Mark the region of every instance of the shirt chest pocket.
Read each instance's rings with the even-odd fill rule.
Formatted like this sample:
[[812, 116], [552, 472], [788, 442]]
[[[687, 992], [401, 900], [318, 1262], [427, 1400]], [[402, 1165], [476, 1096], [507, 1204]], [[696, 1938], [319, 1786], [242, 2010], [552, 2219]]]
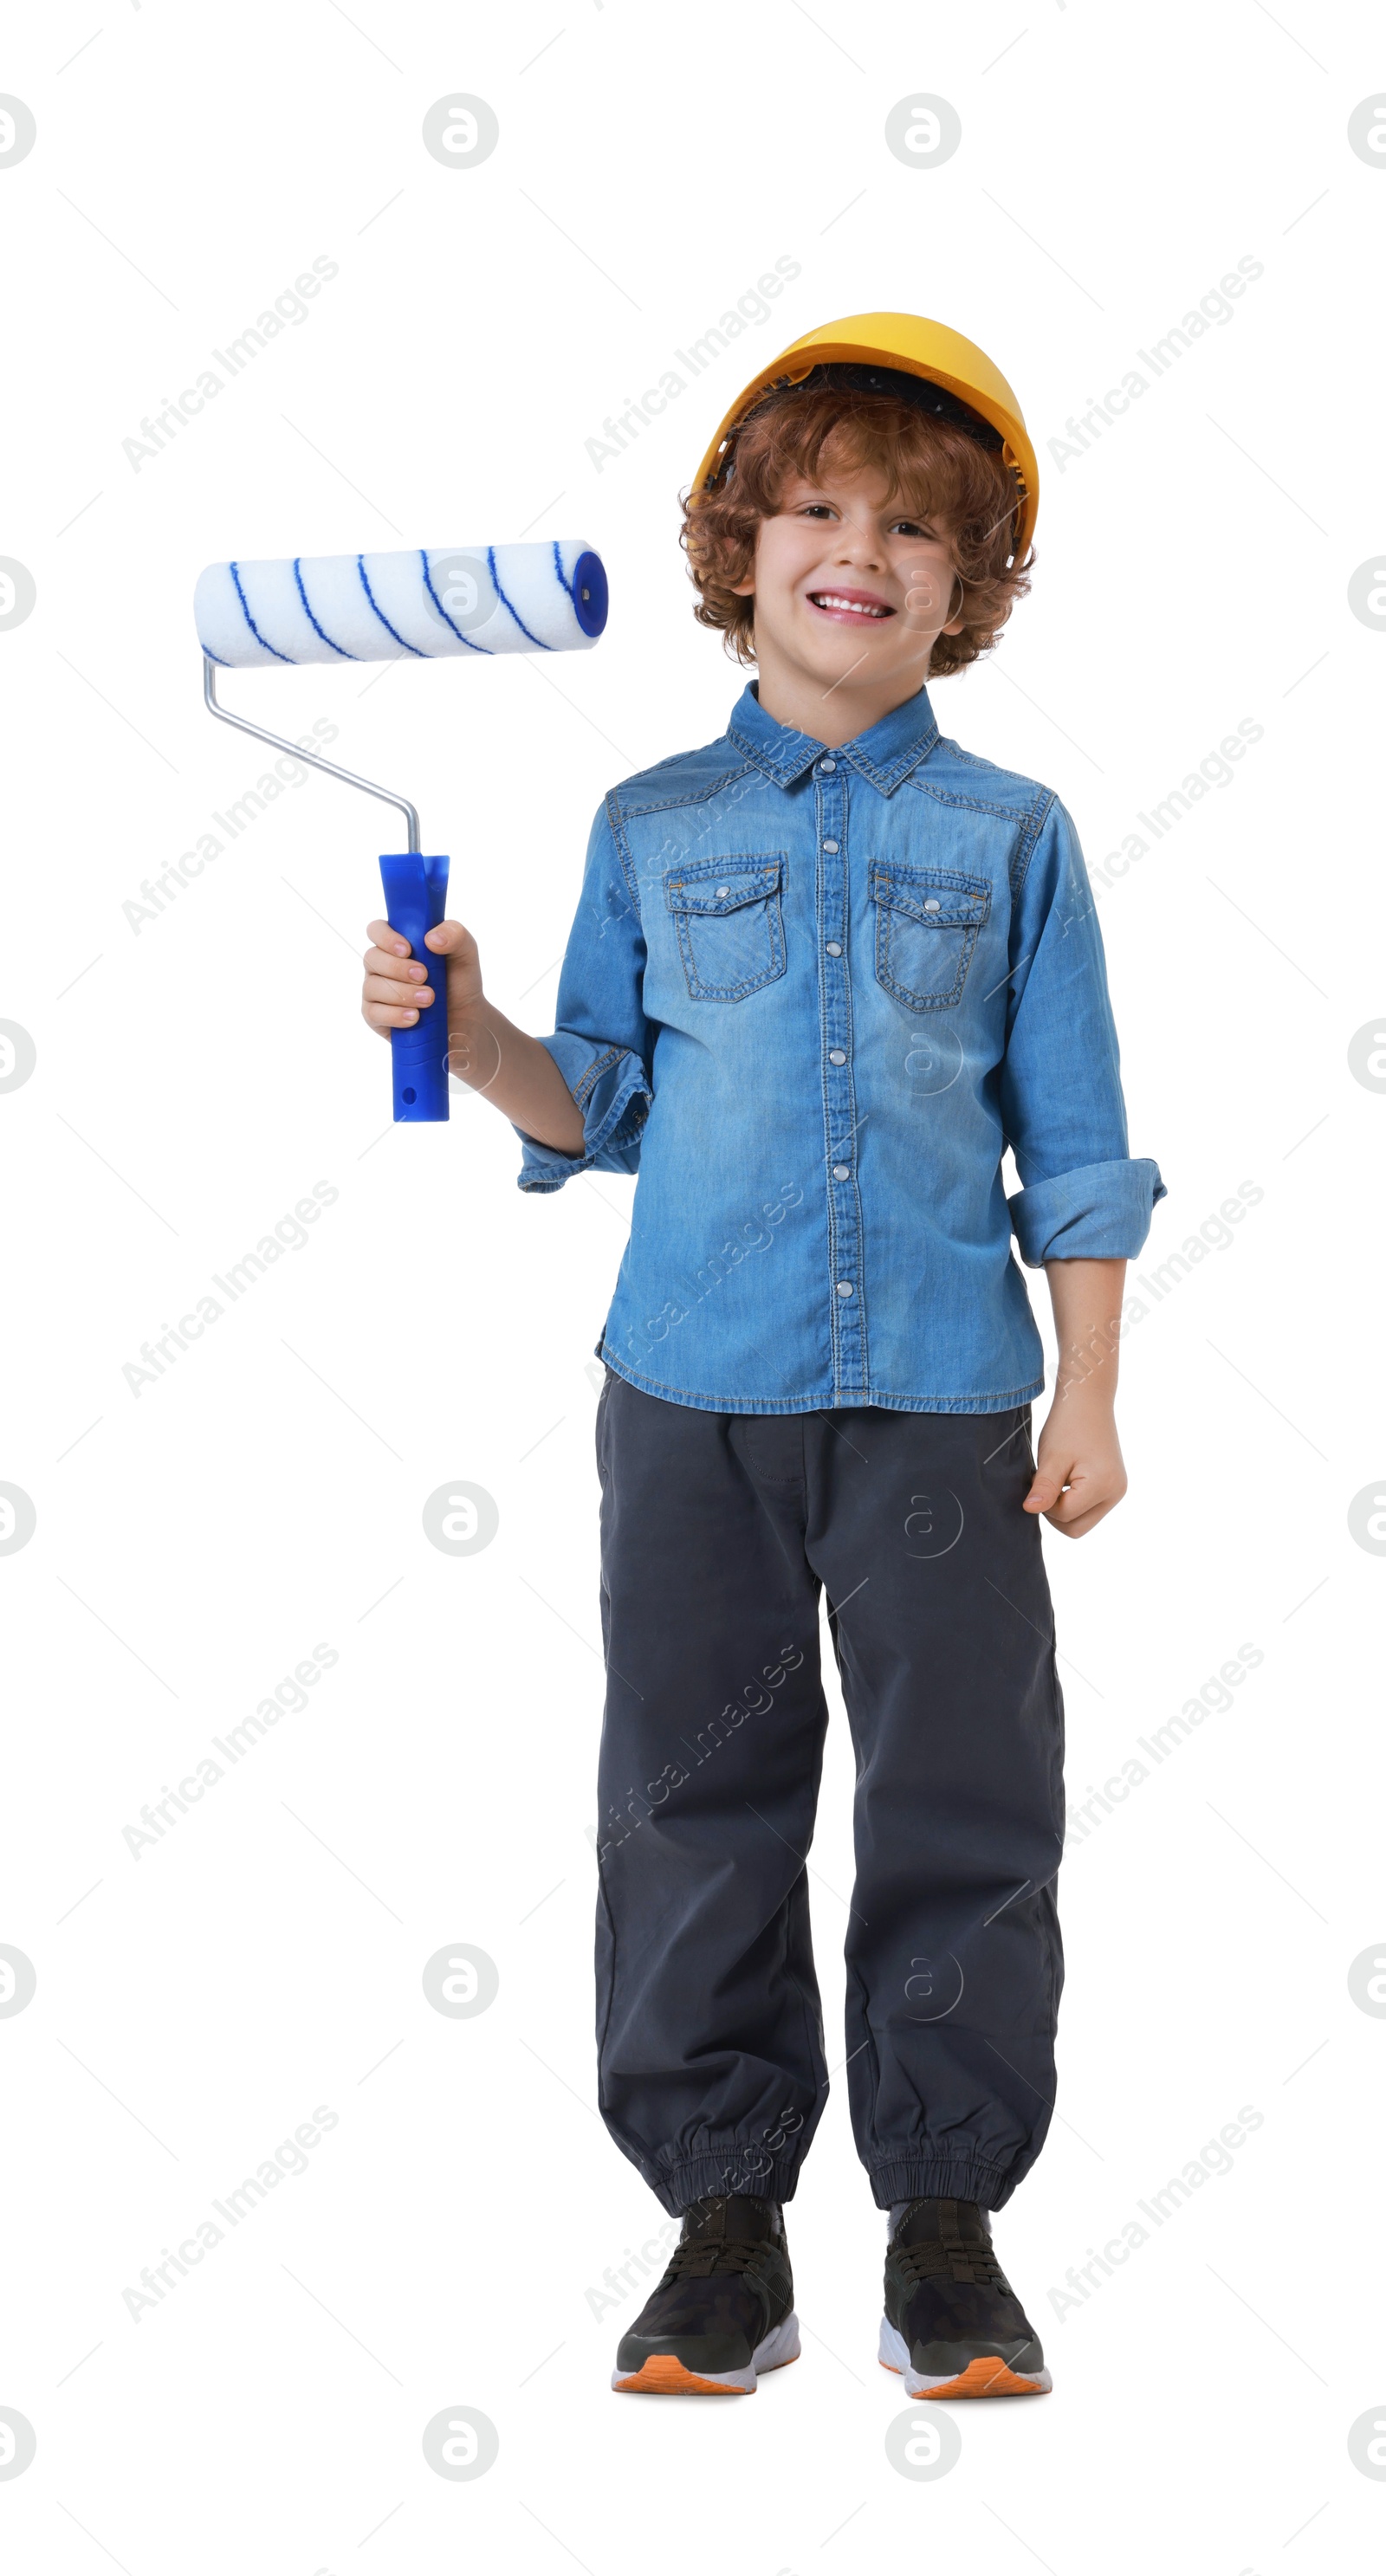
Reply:
[[991, 894], [987, 879], [952, 871], [871, 862], [870, 888], [876, 919], [876, 975], [881, 986], [910, 1011], [948, 1009], [960, 1000], [982, 926], [989, 919]]
[[761, 853], [695, 862], [669, 871], [664, 879], [666, 905], [674, 927], [689, 994], [694, 998], [724, 1002], [741, 1000], [783, 975], [786, 961], [781, 905], [784, 853]]

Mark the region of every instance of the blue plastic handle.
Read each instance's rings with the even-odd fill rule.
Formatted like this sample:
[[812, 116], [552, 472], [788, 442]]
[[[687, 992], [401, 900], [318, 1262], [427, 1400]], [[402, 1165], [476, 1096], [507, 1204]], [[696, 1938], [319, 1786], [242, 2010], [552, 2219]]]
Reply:
[[409, 943], [413, 957], [426, 965], [434, 999], [432, 1006], [421, 1006], [418, 1020], [411, 1028], [391, 1030], [394, 1118], [397, 1123], [446, 1121], [449, 1117], [446, 962], [425, 946], [425, 933], [444, 919], [449, 866], [449, 857], [407, 853], [380, 856], [388, 924]]

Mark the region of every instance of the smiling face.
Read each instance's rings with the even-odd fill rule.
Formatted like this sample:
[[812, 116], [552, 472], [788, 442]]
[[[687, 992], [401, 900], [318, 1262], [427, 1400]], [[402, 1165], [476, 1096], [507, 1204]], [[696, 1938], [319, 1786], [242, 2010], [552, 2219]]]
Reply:
[[850, 740], [917, 691], [926, 678], [936, 636], [961, 631], [961, 594], [945, 527], [886, 498], [880, 479], [862, 472], [809, 480], [796, 473], [784, 487], [776, 514], [760, 521], [753, 574], [734, 588], [754, 600], [754, 637], [761, 704], [778, 720], [830, 745]]

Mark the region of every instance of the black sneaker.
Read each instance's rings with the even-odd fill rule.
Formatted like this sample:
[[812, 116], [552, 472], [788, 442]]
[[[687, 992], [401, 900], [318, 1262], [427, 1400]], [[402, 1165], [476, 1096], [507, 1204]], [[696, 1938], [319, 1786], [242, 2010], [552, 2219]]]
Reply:
[[783, 2218], [778, 2204], [739, 2194], [701, 2197], [684, 2215], [682, 2236], [669, 2265], [630, 2331], [621, 2338], [612, 2384], [615, 2390], [651, 2393], [754, 2393], [758, 2374], [798, 2359], [800, 2348]]
[[987, 2216], [975, 2202], [927, 2197], [911, 2201], [890, 2238], [885, 2267], [885, 2307], [878, 2351], [882, 2365], [901, 2374], [910, 2397], [976, 2397], [1048, 2392], [1052, 2385], [1040, 2344], [993, 2251]]

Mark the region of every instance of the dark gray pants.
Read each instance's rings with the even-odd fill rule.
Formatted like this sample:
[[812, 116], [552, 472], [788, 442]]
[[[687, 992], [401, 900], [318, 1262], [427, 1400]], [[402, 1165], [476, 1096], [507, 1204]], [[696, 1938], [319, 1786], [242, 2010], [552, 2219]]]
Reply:
[[1063, 1962], [1053, 1889], [1063, 1841], [1062, 1708], [1038, 1521], [1020, 1508], [1032, 1474], [1028, 1406], [982, 1416], [851, 1409], [782, 1418], [705, 1412], [650, 1397], [608, 1371], [597, 1413], [607, 1694], [599, 1780], [598, 2029], [601, 2109], [612, 2135], [671, 2213], [719, 2189], [788, 2199], [826, 2098], [828, 2072], [810, 1938], [808, 1870], [826, 1717], [819, 1667], [819, 1593], [823, 1589], [856, 1756], [855, 1881], [847, 1927], [846, 2065], [853, 2130], [879, 2206], [922, 2194], [1003, 2205], [1042, 2147], [1055, 2091], [1053, 2041]]

